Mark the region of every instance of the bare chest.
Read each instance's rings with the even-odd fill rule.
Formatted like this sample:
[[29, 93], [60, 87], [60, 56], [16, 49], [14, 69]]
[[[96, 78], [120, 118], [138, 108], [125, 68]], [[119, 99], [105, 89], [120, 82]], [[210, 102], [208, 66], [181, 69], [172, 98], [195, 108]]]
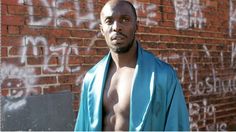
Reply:
[[125, 69], [116, 73], [109, 73], [108, 76], [105, 87], [104, 91], [103, 100], [103, 129], [106, 130], [128, 130], [129, 126], [130, 98], [132, 83], [133, 79], [134, 69]]

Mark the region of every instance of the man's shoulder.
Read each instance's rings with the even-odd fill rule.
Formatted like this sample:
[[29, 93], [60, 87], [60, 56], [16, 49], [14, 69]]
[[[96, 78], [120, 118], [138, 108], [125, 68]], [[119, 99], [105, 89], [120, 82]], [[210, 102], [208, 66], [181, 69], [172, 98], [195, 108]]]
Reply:
[[105, 56], [97, 63], [89, 69], [85, 75], [85, 76], [84, 80], [88, 80], [88, 77], [90, 81], [92, 77], [93, 78], [98, 72], [101, 72], [101, 68], [104, 68], [104, 65], [106, 60], [108, 56], [108, 55]]
[[150, 51], [144, 50], [144, 54], [150, 58], [151, 58], [152, 63], [153, 62], [157, 69], [162, 69], [162, 71], [173, 71], [173, 67], [169, 64], [162, 60], [157, 56], [156, 56], [152, 53]]

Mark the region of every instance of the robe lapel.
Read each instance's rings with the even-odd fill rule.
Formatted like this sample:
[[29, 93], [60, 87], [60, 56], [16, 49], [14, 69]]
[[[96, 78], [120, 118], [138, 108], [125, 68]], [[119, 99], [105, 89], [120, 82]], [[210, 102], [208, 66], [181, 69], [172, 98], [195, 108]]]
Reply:
[[154, 89], [154, 64], [153, 64], [155, 61], [151, 55], [150, 57], [150, 54], [146, 52], [141, 48], [139, 44], [138, 45], [138, 55], [137, 64], [135, 69], [135, 73], [133, 83], [132, 92], [130, 100], [130, 121], [129, 130], [134, 130], [138, 131], [143, 129], [144, 122], [147, 116], [153, 95]]
[[106, 79], [110, 61], [111, 56], [110, 53], [105, 57], [103, 58], [101, 62], [97, 66], [94, 77], [92, 80], [91, 86], [89, 86], [88, 97], [88, 107], [89, 119], [91, 126], [91, 130], [95, 131], [99, 131], [102, 130], [102, 117], [103, 95], [103, 91], [105, 84]]
[[[132, 87], [132, 91], [130, 99], [130, 121], [129, 130], [142, 130], [144, 124], [143, 124], [147, 116], [148, 111], [151, 103], [152, 97], [154, 90], [154, 73], [153, 68], [155, 60], [147, 53], [143, 51], [143, 50], [138, 43], [138, 55], [137, 64], [135, 68], [135, 74], [133, 80]], [[105, 57], [103, 58], [99, 65], [98, 64], [94, 76], [92, 80], [91, 86], [89, 86], [88, 97], [88, 106], [89, 120], [91, 125], [91, 130], [95, 131], [99, 131], [102, 130], [102, 114], [103, 92], [104, 88], [110, 61], [111, 56], [110, 53]]]

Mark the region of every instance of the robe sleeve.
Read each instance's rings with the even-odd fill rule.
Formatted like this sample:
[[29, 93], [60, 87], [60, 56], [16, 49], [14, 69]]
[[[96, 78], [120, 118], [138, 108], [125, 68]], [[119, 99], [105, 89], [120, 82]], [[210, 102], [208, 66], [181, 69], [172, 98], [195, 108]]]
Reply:
[[80, 99], [80, 103], [79, 110], [75, 126], [74, 131], [85, 131], [89, 129], [88, 127], [88, 123], [89, 119], [88, 120], [87, 100], [87, 94], [86, 89], [87, 89], [84, 84], [84, 82], [82, 86], [82, 91]]
[[173, 131], [171, 130], [178, 131], [189, 131], [189, 116], [184, 96], [182, 89], [175, 72], [176, 71], [172, 70], [172, 74], [170, 74], [169, 83], [168, 82], [169, 90], [167, 96], [167, 111], [166, 116], [165, 131]]

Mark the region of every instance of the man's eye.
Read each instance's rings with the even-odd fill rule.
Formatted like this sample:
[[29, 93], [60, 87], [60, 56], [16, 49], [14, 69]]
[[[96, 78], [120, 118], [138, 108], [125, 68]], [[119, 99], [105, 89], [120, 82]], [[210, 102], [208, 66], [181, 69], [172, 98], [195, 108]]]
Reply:
[[105, 22], [108, 24], [112, 24], [113, 21], [111, 19], [107, 19]]
[[122, 22], [129, 22], [129, 19], [127, 18], [122, 18]]

